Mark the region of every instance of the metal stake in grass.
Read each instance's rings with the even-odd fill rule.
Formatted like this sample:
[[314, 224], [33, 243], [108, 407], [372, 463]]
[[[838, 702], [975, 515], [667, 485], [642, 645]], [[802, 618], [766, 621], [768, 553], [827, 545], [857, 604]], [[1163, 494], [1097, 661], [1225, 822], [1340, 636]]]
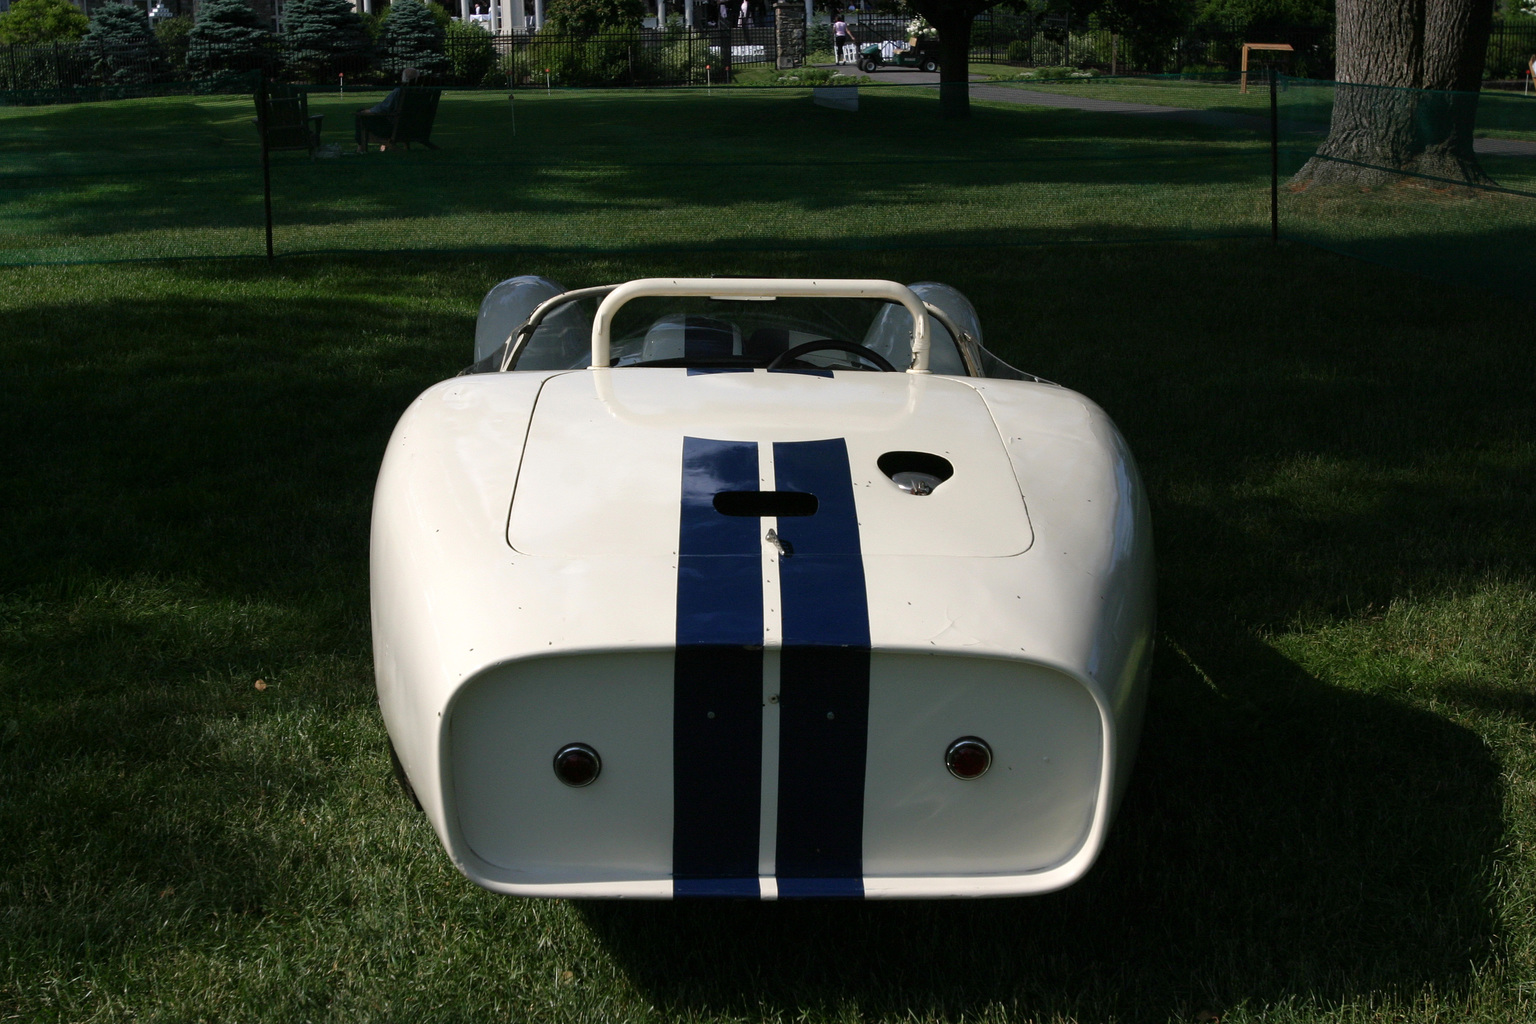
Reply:
[[270, 95], [265, 73], [259, 78], [257, 97], [257, 125], [260, 138], [260, 149], [262, 169], [266, 257], [270, 264], [274, 259], [272, 209], [270, 178], [270, 153], [268, 136]]
[[517, 133], [516, 127], [515, 108], [515, 93], [509, 91], [509, 109], [511, 117], [512, 133], [515, 137]]
[[711, 65], [706, 63], [706, 73], [707, 95], [712, 95], [712, 84]]

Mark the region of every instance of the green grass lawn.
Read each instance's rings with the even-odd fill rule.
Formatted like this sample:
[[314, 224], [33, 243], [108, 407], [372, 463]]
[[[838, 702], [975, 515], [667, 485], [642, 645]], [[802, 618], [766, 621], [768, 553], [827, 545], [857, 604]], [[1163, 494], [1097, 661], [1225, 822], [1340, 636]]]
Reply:
[[1051, 93], [1077, 95], [1096, 99], [1267, 116], [1269, 111], [1268, 86], [1257, 81], [1250, 83], [1250, 92], [1242, 93], [1237, 82], [1220, 82], [1149, 76], [1137, 77], [1032, 81], [1024, 80], [1011, 83], [1019, 88]]
[[[344, 156], [312, 161], [303, 153], [275, 153], [272, 173], [278, 251], [429, 249], [622, 251], [904, 247], [1252, 234], [1262, 230], [1267, 192], [1264, 150], [1252, 137], [1199, 126], [1137, 123], [1122, 117], [978, 104], [971, 122], [941, 123], [932, 90], [895, 88], [868, 91], [857, 115], [813, 106], [808, 90], [751, 90], [537, 93], [447, 93], [433, 133], [440, 150], [351, 155], [351, 113], [379, 94], [313, 94], [310, 110], [325, 115], [326, 137], [344, 144]], [[251, 255], [262, 251], [261, 185], [250, 101], [240, 98], [181, 97], [108, 104], [0, 110], [0, 263], [156, 256]]]
[[1451, 288], [1303, 247], [1230, 242], [842, 253], [839, 274], [951, 281], [974, 299], [991, 346], [1018, 365], [1086, 392], [1112, 412], [1137, 454], [1153, 500], [1159, 564], [1159, 640], [1147, 728], [1131, 789], [1100, 864], [1081, 884], [1051, 897], [971, 903], [622, 905], [527, 901], [485, 894], [460, 877], [392, 781], [371, 685], [366, 540], [373, 478], [392, 422], [420, 390], [468, 362], [478, 297], [498, 278], [533, 271], [579, 286], [650, 274], [826, 274], [828, 254], [402, 255], [0, 269], [0, 490], [0, 866], [0, 1021], [167, 1021], [1043, 1021], [1504, 1022], [1536, 1019], [1536, 381], [1529, 304]]
[[[977, 100], [968, 123], [941, 122], [932, 89], [889, 86], [864, 90], [857, 114], [814, 107], [807, 89], [522, 92], [449, 92], [443, 99], [433, 135], [441, 149], [356, 156], [350, 150], [351, 114], [382, 94], [315, 92], [310, 103], [343, 155], [311, 161], [304, 153], [274, 153], [272, 174], [277, 252], [473, 251], [602, 253], [803, 250], [953, 249], [973, 246], [1263, 236], [1268, 230], [1268, 144], [1256, 132], [1122, 115]], [[254, 256], [264, 252], [261, 183], [251, 104], [245, 97], [166, 97], [113, 103], [0, 109], [0, 265], [164, 257]], [[1439, 267], [1449, 274], [1521, 291], [1536, 231], [1536, 209], [1527, 198], [1443, 196], [1433, 187], [1284, 199], [1282, 232], [1415, 271]], [[1020, 86], [1245, 113], [1268, 98], [1214, 83], [1126, 79]], [[1285, 93], [1287, 125], [1326, 123], [1330, 91], [1298, 87]], [[1536, 158], [1488, 155], [1483, 165], [1506, 188], [1536, 192]], [[1318, 138], [1287, 134], [1284, 174], [1298, 167]]]

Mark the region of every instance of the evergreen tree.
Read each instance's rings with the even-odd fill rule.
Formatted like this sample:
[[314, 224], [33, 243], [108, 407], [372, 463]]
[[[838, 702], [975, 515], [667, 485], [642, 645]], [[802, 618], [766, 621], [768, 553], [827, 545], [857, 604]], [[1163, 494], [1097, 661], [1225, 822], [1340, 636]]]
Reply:
[[296, 74], [329, 81], [340, 71], [355, 72], [363, 69], [370, 46], [362, 21], [349, 0], [289, 0], [283, 11], [288, 44], [286, 59], [290, 71]]
[[167, 69], [157, 41], [151, 31], [145, 14], [128, 3], [110, 2], [97, 6], [83, 41], [83, 46], [94, 62], [98, 73], [104, 83], [110, 85], [144, 84], [162, 76]]
[[382, 55], [381, 66], [393, 73], [407, 67], [414, 67], [427, 74], [441, 74], [449, 69], [449, 62], [444, 53], [446, 33], [426, 5], [419, 0], [393, 0], [379, 35], [378, 44]]
[[13, 44], [31, 44], [63, 40], [77, 40], [86, 32], [89, 24], [87, 17], [66, 0], [16, 0], [7, 12], [0, 15], [0, 43]]
[[247, 0], [204, 0], [199, 7], [197, 21], [189, 35], [188, 68], [194, 75], [205, 76], [227, 71], [246, 71], [266, 67], [272, 50], [273, 38], [264, 26]]

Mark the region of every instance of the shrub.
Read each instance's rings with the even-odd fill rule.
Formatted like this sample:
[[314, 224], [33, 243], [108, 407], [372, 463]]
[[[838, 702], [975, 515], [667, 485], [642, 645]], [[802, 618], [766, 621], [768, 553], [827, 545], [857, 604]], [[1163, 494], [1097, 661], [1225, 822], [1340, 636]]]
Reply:
[[1025, 70], [1018, 73], [1013, 77], [1017, 80], [1081, 79], [1100, 76], [1098, 72], [1092, 69], [1083, 69], [1067, 66], [1058, 66], [1054, 67], [1039, 67]]
[[209, 76], [223, 72], [240, 72], [268, 68], [273, 39], [247, 0], [202, 0], [198, 13], [198, 18], [189, 35], [188, 68], [192, 73], [201, 76]]
[[84, 35], [90, 24], [87, 17], [66, 0], [16, 0], [7, 12], [0, 15], [0, 43], [15, 44], [31, 44], [64, 40], [78, 40]]
[[[637, 39], [626, 36], [604, 35], [589, 39], [574, 46], [569, 45], [551, 49], [543, 66], [551, 68], [556, 83], [574, 86], [603, 86], [627, 83], [644, 74], [645, 63], [644, 50], [637, 46]], [[637, 50], [642, 54], [638, 71], [635, 66]]]
[[447, 55], [449, 59], [451, 72], [455, 79], [472, 85], [485, 84], [488, 77], [494, 78], [491, 73], [497, 59], [490, 34], [475, 22], [451, 21], [446, 30]]
[[428, 74], [440, 74], [449, 70], [450, 62], [444, 54], [445, 32], [422, 0], [393, 0], [378, 37], [378, 47], [382, 52], [381, 67], [393, 72], [412, 66]]
[[532, 67], [533, 63], [525, 49], [515, 49], [497, 58], [495, 73], [512, 85], [533, 84]]
[[284, 10], [288, 42], [287, 63], [290, 73], [329, 81], [340, 71], [359, 71], [364, 65], [371, 46], [362, 21], [349, 0], [289, 0]]
[[680, 82], [686, 84], [704, 84], [706, 80], [705, 65], [710, 62], [708, 49], [695, 47], [682, 40], [666, 44], [661, 50], [658, 59], [660, 77], [666, 82]]
[[92, 62], [82, 43], [69, 41], [56, 41], [50, 46], [19, 46], [0, 62], [0, 89], [17, 90], [51, 89], [77, 84], [88, 80], [92, 73]]
[[824, 68], [812, 67], [805, 67], [780, 74], [774, 79], [774, 85], [793, 86], [848, 85], [857, 84], [860, 79]]
[[108, 85], [134, 85], [147, 83], [162, 77], [168, 69], [157, 41], [151, 31], [146, 16], [128, 3], [111, 2], [99, 5], [81, 42], [89, 53], [100, 81]]
[[1016, 39], [1009, 42], [1006, 53], [1006, 58], [1009, 62], [1022, 63], [1031, 60], [1031, 48], [1028, 42]]
[[186, 69], [186, 61], [189, 42], [189, 34], [194, 24], [193, 19], [186, 15], [160, 19], [153, 27], [153, 33], [173, 71], [181, 75]]

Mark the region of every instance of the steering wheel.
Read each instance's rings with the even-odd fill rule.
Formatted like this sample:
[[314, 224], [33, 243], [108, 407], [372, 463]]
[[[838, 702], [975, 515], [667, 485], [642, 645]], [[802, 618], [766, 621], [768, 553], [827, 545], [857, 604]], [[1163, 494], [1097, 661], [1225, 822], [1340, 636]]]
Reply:
[[797, 345], [781, 353], [768, 363], [766, 369], [770, 370], [781, 369], [801, 356], [812, 352], [832, 350], [847, 352], [861, 357], [872, 363], [882, 372], [897, 372], [895, 366], [881, 354], [863, 345], [838, 339], [819, 339]]

